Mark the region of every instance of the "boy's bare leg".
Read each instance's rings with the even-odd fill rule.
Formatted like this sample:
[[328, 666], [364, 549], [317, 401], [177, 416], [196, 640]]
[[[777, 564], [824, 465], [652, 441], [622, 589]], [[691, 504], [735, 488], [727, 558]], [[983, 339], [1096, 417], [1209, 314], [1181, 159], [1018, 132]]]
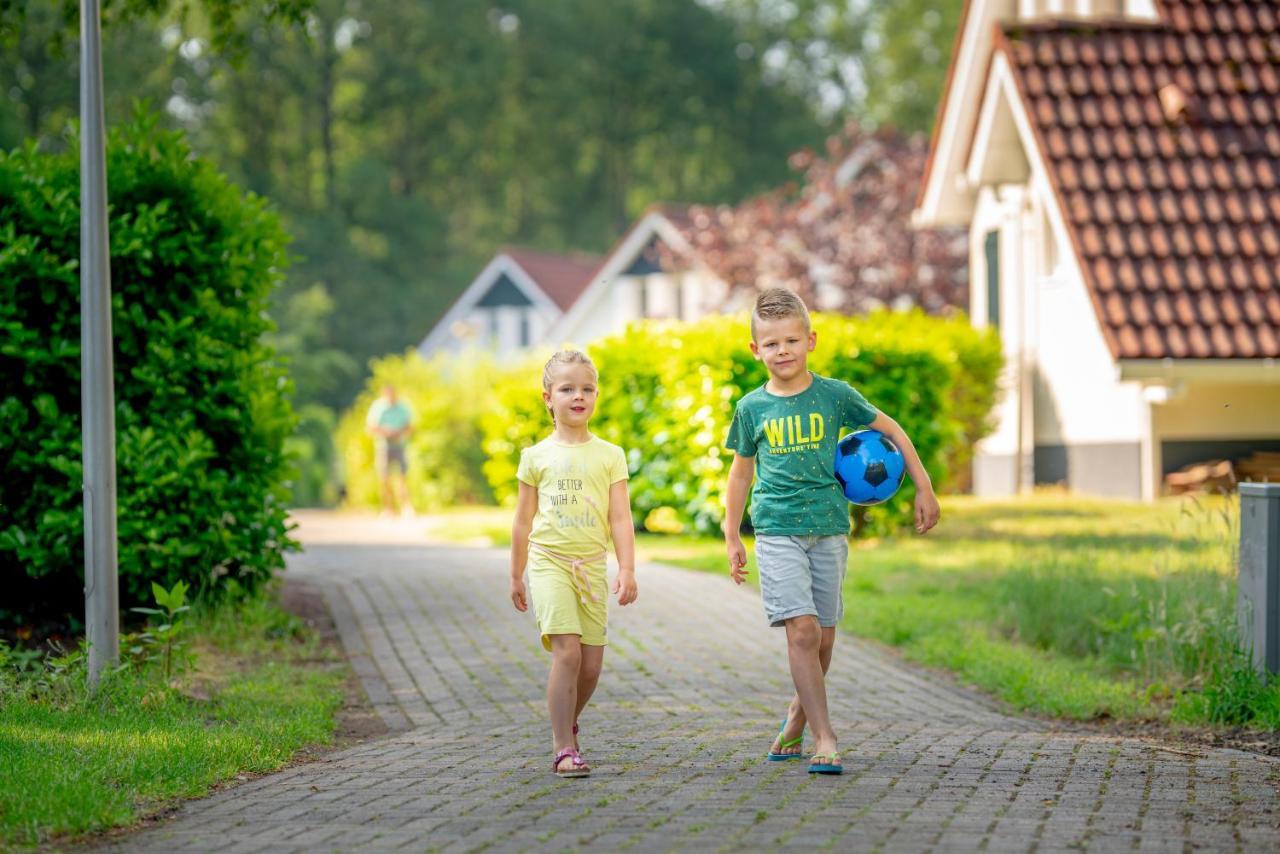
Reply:
[[[548, 706], [553, 732], [553, 747], [555, 753], [574, 747], [574, 739], [572, 729], [577, 707], [578, 683], [582, 660], [582, 646], [578, 635], [551, 635], [552, 653], [552, 663], [548, 679], [547, 696]], [[572, 770], [573, 764], [569, 757], [561, 761], [558, 770]]]
[[[780, 736], [776, 739], [770, 750], [773, 753], [781, 755], [797, 754], [801, 752], [803, 745], [797, 744], [784, 748], [780, 745], [783, 740], [792, 740], [802, 732], [807, 721], [798, 693], [789, 702], [787, 714], [787, 723]], [[829, 670], [837, 631], [836, 627], [821, 627], [821, 639], [819, 649], [819, 659], [824, 676]]]
[[822, 639], [822, 631], [815, 617], [807, 615], [786, 620], [786, 626], [790, 667], [802, 709], [815, 737], [814, 753], [826, 754], [837, 750], [836, 736], [831, 726], [828, 710], [823, 668], [819, 653]]
[[[581, 662], [578, 674], [576, 704], [573, 723], [576, 724], [579, 716], [589, 701], [597, 685], [601, 672], [605, 646], [584, 645], [581, 648]], [[574, 748], [579, 746], [575, 737], [573, 743]]]

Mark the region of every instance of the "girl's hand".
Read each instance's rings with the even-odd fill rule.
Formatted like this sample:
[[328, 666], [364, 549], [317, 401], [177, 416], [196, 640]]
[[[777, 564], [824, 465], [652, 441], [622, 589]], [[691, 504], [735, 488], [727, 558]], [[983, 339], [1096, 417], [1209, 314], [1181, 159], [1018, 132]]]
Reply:
[[938, 523], [940, 516], [940, 506], [935, 493], [931, 489], [926, 491], [917, 491], [915, 501], [915, 528], [918, 534], [924, 534]]
[[525, 587], [522, 578], [512, 578], [510, 594], [515, 609], [520, 612], [525, 612], [528, 608]]
[[619, 605], [624, 606], [636, 601], [638, 597], [638, 591], [633, 570], [620, 570], [614, 580], [610, 591], [617, 595]]

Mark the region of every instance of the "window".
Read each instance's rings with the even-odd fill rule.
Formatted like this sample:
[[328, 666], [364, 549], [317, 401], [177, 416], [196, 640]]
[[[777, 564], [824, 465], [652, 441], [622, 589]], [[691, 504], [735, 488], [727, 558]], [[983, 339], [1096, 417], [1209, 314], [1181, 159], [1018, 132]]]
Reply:
[[520, 311], [520, 320], [519, 341], [520, 347], [528, 347], [530, 343], [530, 324], [529, 309], [524, 309]]
[[992, 230], [985, 235], [984, 243], [986, 267], [987, 321], [990, 326], [998, 328], [1000, 315], [999, 244], [999, 230]]

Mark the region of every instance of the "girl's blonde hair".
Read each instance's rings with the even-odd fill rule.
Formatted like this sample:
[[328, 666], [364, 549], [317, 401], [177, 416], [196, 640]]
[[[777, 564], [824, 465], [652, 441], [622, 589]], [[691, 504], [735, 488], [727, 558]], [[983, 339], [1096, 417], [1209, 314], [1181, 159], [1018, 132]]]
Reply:
[[[555, 368], [562, 365], [582, 364], [588, 367], [598, 382], [598, 372], [592, 360], [582, 351], [570, 349], [557, 351], [549, 358], [544, 367], [542, 382], [544, 392], [550, 393], [552, 382], [552, 373]], [[554, 423], [554, 415], [548, 402], [547, 409]]]

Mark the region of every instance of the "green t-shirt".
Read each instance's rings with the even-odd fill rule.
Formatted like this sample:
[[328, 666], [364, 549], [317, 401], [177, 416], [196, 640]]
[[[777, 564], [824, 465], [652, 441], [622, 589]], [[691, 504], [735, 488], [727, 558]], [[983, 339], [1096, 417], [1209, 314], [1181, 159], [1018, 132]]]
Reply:
[[[402, 430], [412, 425], [414, 411], [404, 399], [398, 399], [393, 403], [389, 403], [386, 398], [379, 396], [370, 407], [366, 416], [366, 427], [371, 429], [377, 427], [388, 429], [393, 431]], [[384, 445], [399, 447], [404, 446], [407, 440], [403, 437], [390, 439], [380, 434], [374, 434], [375, 445], [380, 447]]]
[[756, 532], [765, 535], [818, 536], [847, 534], [849, 530], [849, 506], [834, 475], [835, 448], [842, 428], [857, 428], [871, 423], [878, 413], [860, 393], [843, 381], [812, 374], [812, 385], [796, 395], [784, 397], [769, 393], [763, 386], [748, 393], [738, 402], [725, 446], [744, 457], [756, 457], [756, 480], [752, 491], [750, 515]]

